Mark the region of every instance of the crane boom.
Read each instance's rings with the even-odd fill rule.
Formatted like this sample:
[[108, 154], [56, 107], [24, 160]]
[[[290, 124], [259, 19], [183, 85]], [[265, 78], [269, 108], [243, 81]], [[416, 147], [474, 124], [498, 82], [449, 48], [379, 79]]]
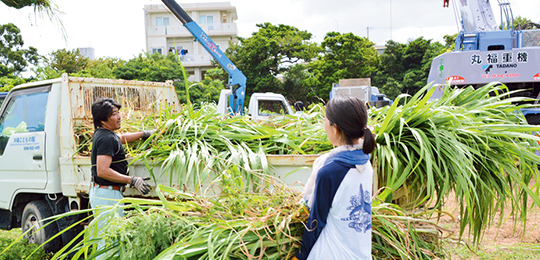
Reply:
[[221, 50], [213, 41], [191, 17], [177, 4], [175, 0], [161, 0], [195, 38], [212, 56], [229, 75], [228, 82], [233, 94], [229, 98], [229, 112], [235, 114], [243, 114], [246, 86], [246, 77]]

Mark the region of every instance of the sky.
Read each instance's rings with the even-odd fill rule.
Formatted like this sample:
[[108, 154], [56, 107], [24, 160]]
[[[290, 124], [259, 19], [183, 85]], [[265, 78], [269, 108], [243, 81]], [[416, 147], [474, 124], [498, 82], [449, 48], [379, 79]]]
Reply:
[[[320, 43], [328, 31], [337, 31], [343, 33], [351, 32], [362, 37], [367, 37], [377, 45], [383, 45], [390, 39], [403, 43], [421, 36], [427, 39], [442, 42], [444, 35], [450, 35], [458, 32], [451, 0], [450, 8], [443, 8], [443, 0], [276, 0], [268, 1], [246, 0], [230, 0], [231, 5], [236, 7], [238, 16], [237, 25], [239, 37], [248, 37], [257, 30], [256, 24], [267, 22], [290, 25], [313, 34], [312, 41]], [[18, 10], [6, 6], [0, 2], [0, 24], [13, 23], [20, 28], [26, 49], [29, 45], [37, 48], [40, 54], [45, 55], [59, 49], [73, 49], [81, 47], [94, 47], [96, 57], [115, 57], [128, 60], [145, 51], [144, 13], [143, 9], [145, 4], [162, 4], [160, 0], [94, 0], [90, 1], [72, 0], [51, 0], [63, 14], [58, 15], [66, 30], [67, 40], [62, 34], [58, 23], [52, 22], [47, 16], [43, 17], [36, 15], [32, 7], [26, 7]], [[510, 0], [514, 17], [521, 16], [540, 23], [540, 0]], [[490, 0], [497, 22], [501, 23], [498, 2], [508, 0]], [[208, 1], [196, 0], [176, 0], [178, 4], [204, 2], [228, 2], [219, 0]]]

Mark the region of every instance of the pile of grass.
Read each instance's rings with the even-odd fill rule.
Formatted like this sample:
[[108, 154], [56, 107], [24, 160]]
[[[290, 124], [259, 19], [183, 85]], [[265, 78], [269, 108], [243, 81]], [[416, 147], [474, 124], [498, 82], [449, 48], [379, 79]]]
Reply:
[[[112, 218], [108, 215], [99, 215], [81, 235], [85, 238], [70, 251], [61, 251], [54, 257], [62, 259], [72, 252], [71, 259], [92, 259], [99, 255], [107, 259], [289, 259], [298, 251], [308, 212], [300, 203], [301, 195], [298, 191], [292, 190], [275, 179], [265, 175], [259, 175], [262, 186], [258, 188], [258, 192], [246, 192], [253, 184], [245, 182], [238, 167], [232, 166], [216, 179], [214, 185], [221, 189], [220, 195], [210, 196], [202, 196], [190, 194], [169, 187], [158, 185], [157, 190], [160, 200], [125, 198], [122, 202], [127, 205], [112, 207], [113, 212], [122, 207], [128, 214], [123, 218]], [[429, 259], [443, 255], [440, 235], [443, 230], [433, 222], [419, 216], [409, 216], [397, 206], [388, 204], [381, 204], [373, 208], [373, 254], [376, 259], [414, 258], [421, 259]], [[97, 220], [107, 218], [101, 237], [96, 237]], [[105, 244], [101, 250], [95, 250], [96, 245], [101, 242]]]
[[0, 231], [0, 260], [24, 259], [33, 260], [44, 260], [52, 258], [52, 254], [47, 252], [38, 245], [34, 244], [29, 244], [27, 239], [20, 239], [21, 229], [13, 229], [9, 231]]
[[[300, 203], [300, 194], [267, 175], [266, 154], [296, 154], [319, 153], [331, 148], [320, 122], [324, 113], [322, 107], [314, 108], [305, 118], [277, 118], [271, 122], [264, 123], [252, 121], [245, 117], [228, 118], [215, 113], [215, 106], [207, 105], [196, 111], [188, 107], [179, 114], [162, 113], [153, 117], [152, 121], [160, 132], [129, 150], [135, 161], [145, 162], [153, 175], [154, 164], [159, 166], [172, 184], [199, 187], [204, 181], [213, 192], [207, 193], [202, 190], [192, 193], [159, 186], [160, 200], [126, 198], [124, 208], [130, 212], [125, 218], [111, 219], [101, 237], [95, 238], [95, 220], [83, 234], [84, 240], [73, 249], [79, 257], [91, 258], [103, 252], [112, 258], [128, 258], [135, 255], [149, 259], [168, 259], [174, 256], [180, 259], [285, 259], [297, 251], [307, 213]], [[522, 201], [536, 192], [526, 187], [532, 178], [537, 178], [536, 167], [540, 160], [534, 153], [540, 139], [531, 134], [540, 127], [527, 125], [519, 110], [527, 105], [515, 106], [520, 99], [505, 99], [504, 86], [488, 85], [477, 90], [448, 88], [443, 98], [434, 102], [428, 100], [429, 92], [422, 92], [412, 97], [402, 96], [390, 107], [371, 111], [370, 124], [374, 126], [378, 146], [372, 157], [379, 189], [373, 200], [373, 256], [377, 259], [431, 259], [445, 255], [442, 245], [445, 231], [432, 221], [433, 214], [442, 214], [440, 210], [448, 193], [453, 190], [461, 204], [461, 232], [470, 227], [474, 242], [480, 241], [482, 231], [499, 209], [509, 209], [525, 218], [527, 210]], [[94, 246], [103, 239], [108, 247], [102, 252], [93, 251]], [[401, 204], [405, 209], [392, 203], [403, 189]], [[144, 127], [152, 126], [150, 122], [143, 122]], [[534, 198], [536, 205], [540, 205], [538, 197]]]
[[[380, 187], [387, 187], [378, 197], [383, 201], [390, 201], [401, 195], [401, 205], [413, 210], [430, 204], [434, 210], [441, 210], [447, 196], [453, 190], [460, 207], [460, 232], [461, 236], [467, 228], [473, 235], [473, 242], [479, 243], [485, 226], [491, 225], [496, 212], [508, 210], [516, 216], [515, 221], [525, 225], [527, 209], [526, 203], [528, 196], [532, 197], [535, 205], [539, 206], [538, 187], [533, 191], [527, 186], [534, 177], [539, 184], [537, 166], [540, 162], [540, 157], [534, 153], [539, 149], [539, 138], [533, 134], [540, 131], [540, 126], [528, 125], [520, 110], [532, 106], [524, 103], [524, 98], [506, 98], [513, 95], [504, 85], [489, 84], [478, 89], [470, 87], [461, 89], [447, 87], [441, 100], [429, 101], [430, 93], [426, 94], [427, 88], [412, 97], [400, 96], [393, 106], [374, 112], [372, 120], [377, 136], [376, 140], [378, 144], [375, 154], [375, 165]], [[396, 105], [401, 99], [407, 99], [402, 106]]]

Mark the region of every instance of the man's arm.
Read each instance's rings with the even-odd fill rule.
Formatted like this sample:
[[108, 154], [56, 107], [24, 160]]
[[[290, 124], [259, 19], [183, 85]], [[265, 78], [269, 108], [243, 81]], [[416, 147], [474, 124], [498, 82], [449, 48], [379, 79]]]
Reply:
[[119, 173], [111, 168], [110, 167], [110, 166], [112, 162], [112, 156], [108, 155], [98, 155], [97, 157], [96, 164], [97, 176], [104, 179], [115, 182], [119, 183], [123, 183], [130, 184], [131, 182], [132, 177], [125, 175]]
[[146, 131], [131, 133], [120, 135], [119, 134], [120, 141], [121, 139], [122, 144], [124, 144], [135, 141], [141, 138], [145, 140], [146, 139], [152, 135], [157, 130], [146, 130]]
[[143, 136], [143, 132], [136, 132], [134, 133], [130, 133], [119, 135], [119, 137], [121, 141], [122, 144], [124, 144], [128, 143], [133, 142], [139, 139]]

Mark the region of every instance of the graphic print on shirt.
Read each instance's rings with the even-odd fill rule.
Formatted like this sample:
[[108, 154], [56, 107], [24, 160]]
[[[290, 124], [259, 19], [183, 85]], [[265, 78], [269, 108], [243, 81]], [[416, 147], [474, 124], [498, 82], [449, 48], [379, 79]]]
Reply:
[[368, 191], [364, 191], [361, 183], [360, 186], [359, 195], [353, 195], [350, 200], [351, 204], [346, 210], [351, 210], [348, 218], [342, 218], [341, 221], [351, 221], [348, 226], [354, 229], [358, 232], [365, 232], [371, 229], [371, 195]]

